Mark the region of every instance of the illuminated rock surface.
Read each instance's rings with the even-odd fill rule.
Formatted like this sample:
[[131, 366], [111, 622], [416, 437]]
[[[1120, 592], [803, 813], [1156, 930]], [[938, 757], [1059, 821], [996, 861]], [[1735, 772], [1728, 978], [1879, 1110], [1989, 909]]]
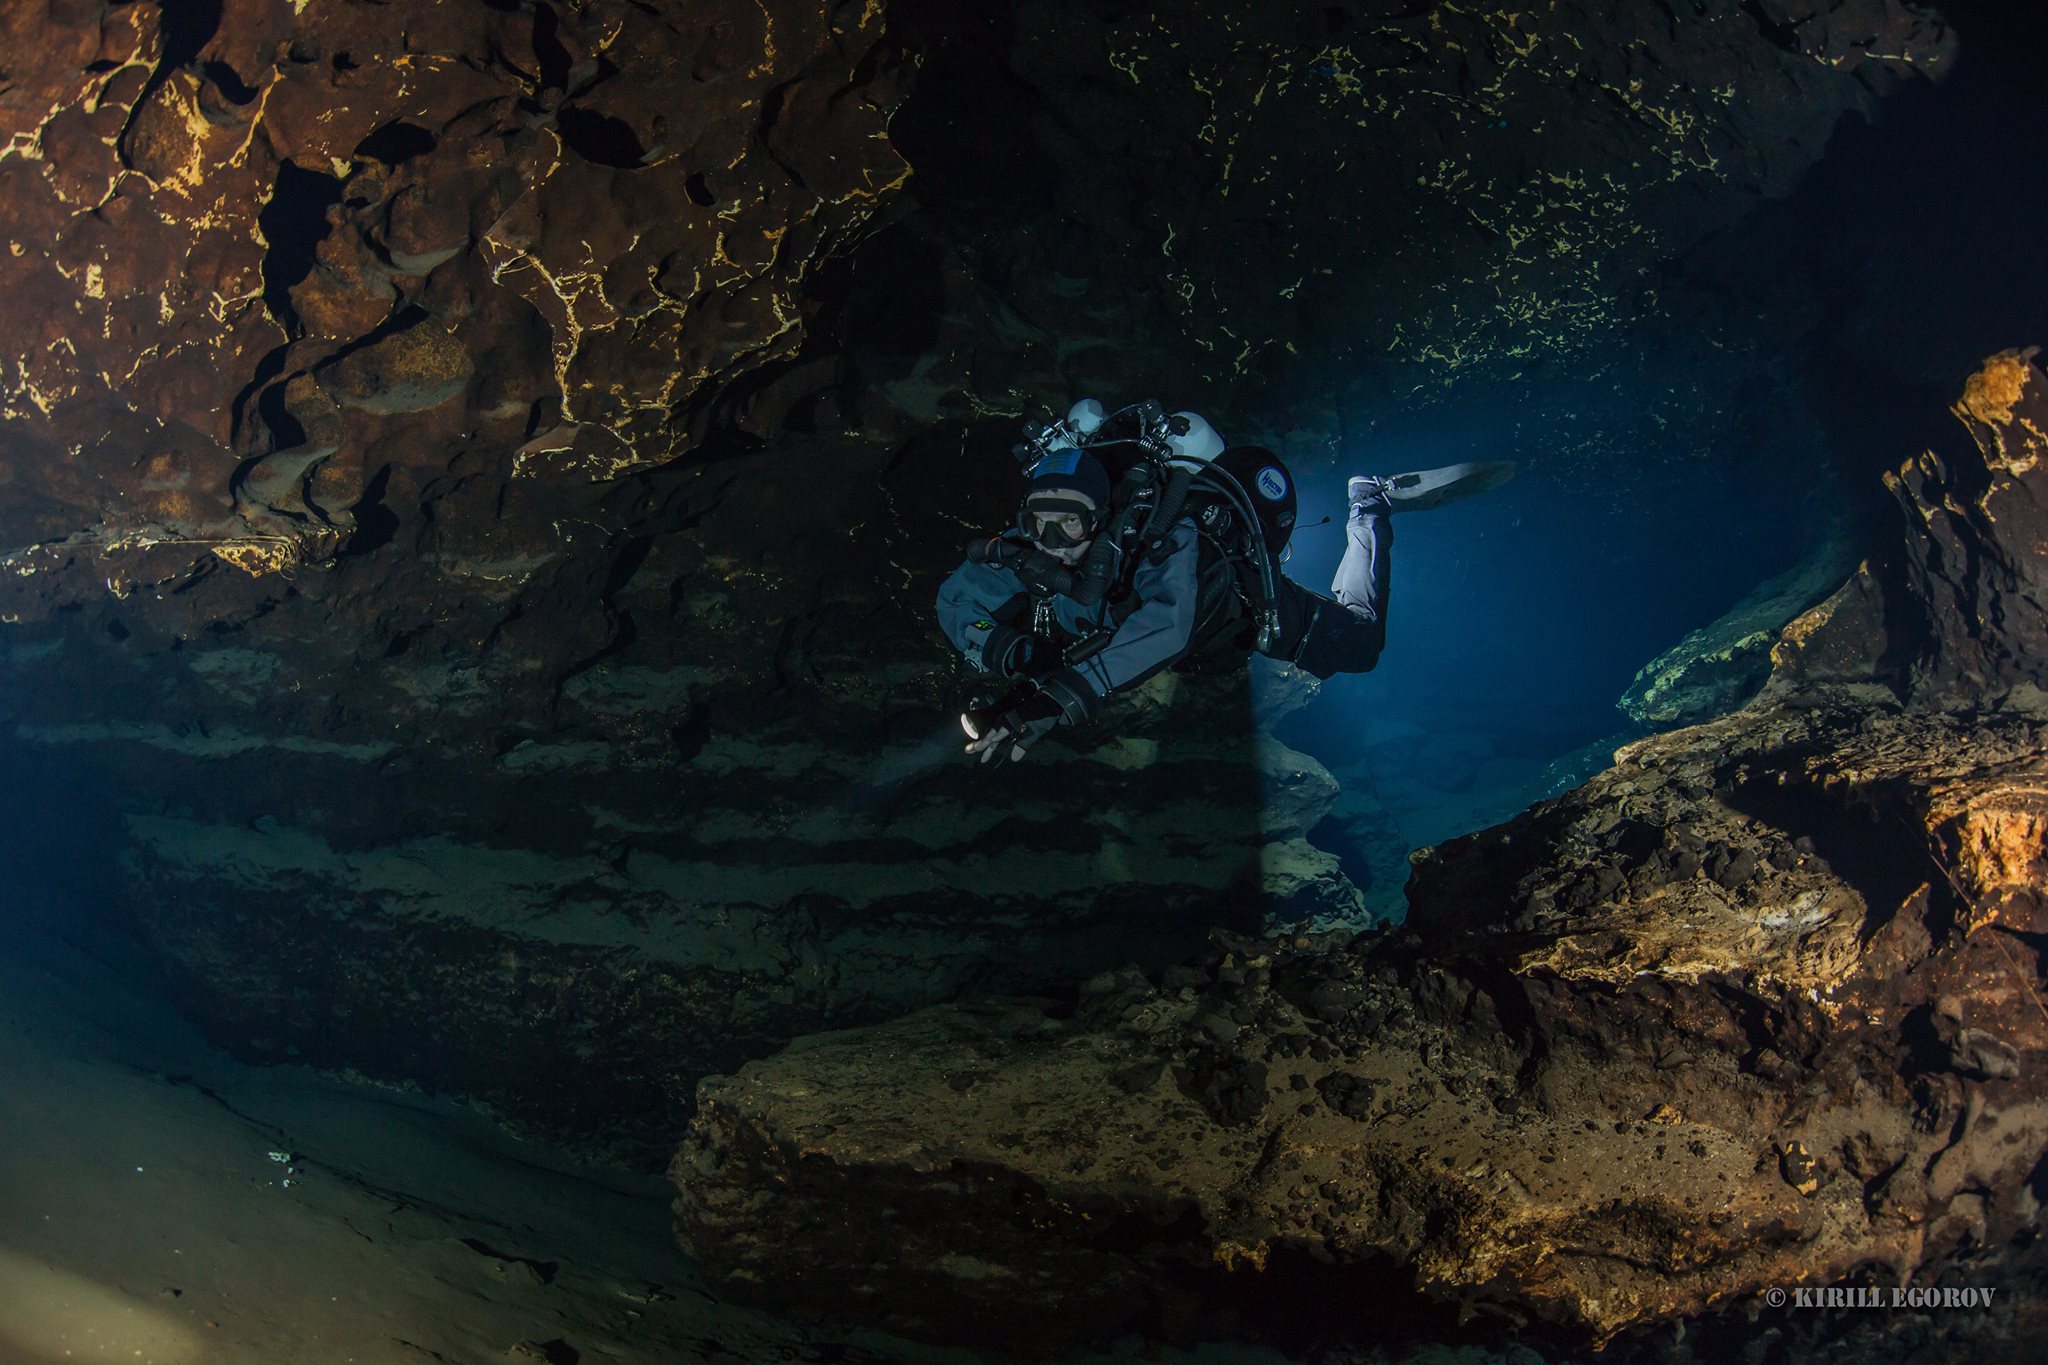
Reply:
[[1844, 539], [1837, 535], [1822, 540], [1811, 559], [1763, 584], [1721, 618], [1695, 632], [1643, 668], [1618, 704], [1630, 718], [1646, 729], [1701, 722], [1731, 711], [1756, 694], [1770, 677], [1772, 648], [1787, 625], [1832, 595], [1855, 564]]
[[[1566, 1327], [1591, 1338], [1873, 1268], [1881, 1283], [1921, 1283], [1967, 1265], [2013, 1284], [2018, 1262], [1984, 1258], [2031, 1240], [2048, 1113], [2036, 1079], [2048, 1053], [2040, 951], [2048, 921], [2048, 715], [2017, 669], [2048, 619], [2012, 592], [2044, 571], [2044, 542], [2027, 516], [2042, 505], [2048, 377], [2011, 354], [1988, 363], [1959, 407], [1984, 455], [1934, 472], [1922, 462], [1899, 484], [1909, 513], [1946, 527], [1953, 562], [1995, 566], [1962, 587], [1914, 555], [1913, 595], [1934, 606], [1912, 704], [1820, 661], [1854, 619], [1839, 611], [1787, 631], [1785, 676], [1742, 712], [1632, 745], [1581, 789], [1420, 857], [1403, 931], [1358, 939], [1233, 939], [1161, 976], [1103, 975], [1070, 1013], [938, 1007], [881, 1028], [824, 1035], [702, 1087], [700, 1116], [674, 1164], [679, 1234], [732, 1287], [919, 1334], [1056, 1349], [1123, 1329], [1365, 1333], [1410, 1278], [1428, 1299]], [[2009, 632], [1979, 631], [1951, 658], [1947, 594], [2000, 595]]]

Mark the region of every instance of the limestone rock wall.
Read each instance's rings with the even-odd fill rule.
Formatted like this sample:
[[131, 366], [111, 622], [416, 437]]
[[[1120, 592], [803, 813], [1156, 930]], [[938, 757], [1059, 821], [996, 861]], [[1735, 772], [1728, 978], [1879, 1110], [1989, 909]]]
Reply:
[[1695, 631], [1641, 669], [1617, 705], [1638, 726], [1658, 728], [1702, 722], [1736, 709], [1762, 688], [1771, 675], [1771, 652], [1785, 627], [1831, 596], [1857, 565], [1853, 542], [1841, 527], [1817, 541], [1808, 560], [1762, 584], [1714, 622]]
[[2048, 542], [2048, 502], [2044, 502], [2040, 470], [2048, 459], [2048, 380], [2037, 362], [2038, 348], [1999, 354], [1972, 378], [1953, 411], [1969, 430], [1984, 459], [1948, 464], [1931, 453], [1901, 469], [1886, 484], [1924, 535], [1913, 542], [1911, 591], [1936, 628], [1939, 642], [1928, 651], [1915, 675], [1919, 696], [1968, 706], [1974, 698], [2012, 696], [2017, 703], [2039, 706], [2048, 669], [2048, 642], [2039, 607], [2048, 597], [2048, 569], [2041, 561], [2040, 547]]
[[[631, 4], [497, 6], [236, 0], [223, 6], [32, 4], [9, 7], [7, 41], [37, 58], [0, 107], [8, 247], [0, 282], [23, 343], [7, 384], [7, 619], [30, 619], [86, 593], [187, 585], [220, 568], [265, 575], [370, 548], [386, 517], [452, 476], [472, 486], [456, 508], [503, 498], [512, 481], [610, 479], [685, 456], [734, 382], [797, 353], [814, 306], [809, 277], [855, 238], [909, 176], [884, 133], [907, 67], [876, 6], [713, 5], [670, 20]], [[448, 551], [485, 551], [448, 527]]]
[[[966, 990], [1047, 988], [1100, 969], [1180, 955], [1218, 921], [1256, 927], [1263, 913], [1344, 915], [1358, 900], [1333, 858], [1305, 841], [1335, 795], [1323, 768], [1264, 737], [1247, 681], [1161, 678], [1086, 734], [1048, 744], [1029, 766], [979, 771], [960, 757], [956, 672], [932, 646], [921, 600], [839, 611], [807, 603], [814, 582], [900, 582], [886, 545], [790, 535], [748, 561], [736, 556], [813, 464], [859, 451], [816, 442], [783, 452], [786, 476], [741, 481], [700, 517], [706, 552], [675, 536], [645, 548], [632, 575], [587, 606], [599, 634], [567, 641], [536, 627], [579, 619], [567, 600], [604, 572], [567, 554], [532, 607], [535, 633], [508, 626], [482, 651], [443, 628], [374, 659], [353, 658], [346, 589], [296, 605], [316, 633], [259, 644], [246, 633], [155, 634], [144, 613], [118, 642], [102, 628], [11, 651], [10, 732], [40, 765], [85, 771], [128, 819], [121, 853], [133, 912], [186, 985], [189, 1009], [244, 1056], [303, 1059], [478, 1097], [531, 1130], [657, 1162], [689, 1113], [695, 1080], [819, 1028], [880, 1019]], [[590, 661], [551, 693], [530, 694], [574, 650], [598, 650], [607, 630], [632, 635], [634, 651]], [[100, 713], [80, 716], [71, 681], [88, 668]], [[905, 502], [925, 483], [905, 475]]]

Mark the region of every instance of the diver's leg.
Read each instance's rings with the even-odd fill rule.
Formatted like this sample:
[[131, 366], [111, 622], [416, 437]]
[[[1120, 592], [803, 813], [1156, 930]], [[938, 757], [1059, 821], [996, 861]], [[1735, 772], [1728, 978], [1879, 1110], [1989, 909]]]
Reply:
[[1313, 676], [1326, 679], [1339, 673], [1363, 673], [1374, 669], [1385, 645], [1392, 528], [1385, 502], [1377, 497], [1355, 504], [1347, 524], [1347, 546], [1332, 583], [1332, 597], [1325, 597], [1282, 579], [1280, 649], [1273, 651]]
[[1355, 505], [1346, 526], [1347, 546], [1332, 583], [1332, 594], [1353, 616], [1378, 625], [1383, 638], [1387, 614], [1393, 532], [1391, 519], [1383, 503], [1375, 501]]
[[1283, 591], [1295, 595], [1295, 611], [1284, 614], [1278, 647], [1271, 651], [1274, 657], [1283, 658], [1314, 677], [1326, 679], [1340, 673], [1364, 673], [1375, 668], [1385, 644], [1385, 628], [1383, 622], [1369, 618], [1332, 600], [1283, 579]]

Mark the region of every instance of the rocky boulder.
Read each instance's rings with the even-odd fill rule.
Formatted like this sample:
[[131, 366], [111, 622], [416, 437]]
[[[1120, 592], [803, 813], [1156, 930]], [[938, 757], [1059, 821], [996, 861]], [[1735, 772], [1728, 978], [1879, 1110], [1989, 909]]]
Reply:
[[1839, 532], [1828, 536], [1805, 561], [1759, 585], [1718, 619], [1692, 633], [1641, 669], [1617, 705], [1637, 725], [1651, 730], [1699, 723], [1734, 710], [1760, 691], [1771, 675], [1771, 652], [1786, 626], [1831, 596], [1855, 568], [1856, 558], [1849, 537]]

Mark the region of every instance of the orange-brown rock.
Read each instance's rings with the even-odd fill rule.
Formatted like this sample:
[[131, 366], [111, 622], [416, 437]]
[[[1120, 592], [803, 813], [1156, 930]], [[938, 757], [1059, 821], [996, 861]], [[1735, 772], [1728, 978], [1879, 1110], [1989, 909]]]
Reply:
[[[398, 449], [406, 468], [446, 468], [456, 433], [490, 432], [492, 478], [606, 478], [672, 461], [696, 445], [702, 412], [731, 384], [802, 345], [818, 263], [851, 243], [908, 178], [885, 133], [905, 68], [879, 6], [812, 8], [732, 2], [668, 19], [614, 0], [571, 8], [244, 0], [167, 15], [162, 5], [64, 2], [10, 7], [5, 34], [13, 54], [0, 110], [0, 215], [8, 226], [0, 289], [28, 329], [0, 405], [20, 451], [70, 448], [65, 462], [10, 454], [9, 496], [49, 531], [116, 548], [144, 533], [187, 546], [195, 572], [214, 559], [209, 547], [252, 534], [298, 540], [291, 563], [319, 562], [338, 545], [262, 500], [231, 497], [237, 466], [298, 447], [284, 391], [317, 371], [374, 423], [344, 423], [326, 480], [330, 499], [365, 490]], [[177, 496], [152, 484], [124, 503], [87, 490], [124, 484], [166, 427], [198, 434], [217, 454], [189, 465]], [[765, 102], [797, 87], [816, 94], [790, 127], [836, 173], [809, 184], [755, 136]], [[36, 573], [4, 585], [9, 617], [29, 620], [86, 591]], [[587, 438], [515, 460], [540, 408]], [[726, 56], [720, 81], [674, 80], [703, 61], [709, 33]], [[478, 356], [492, 360], [493, 382], [469, 389]], [[654, 284], [658, 262], [670, 262], [672, 290]], [[388, 497], [417, 496], [411, 474]]]

